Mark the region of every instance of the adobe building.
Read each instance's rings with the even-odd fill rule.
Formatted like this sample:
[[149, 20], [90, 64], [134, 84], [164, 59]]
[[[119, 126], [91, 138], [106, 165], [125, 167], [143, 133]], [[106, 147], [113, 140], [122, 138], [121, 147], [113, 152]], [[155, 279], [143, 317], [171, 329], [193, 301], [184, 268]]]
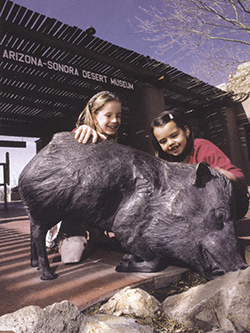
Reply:
[[239, 103], [232, 98], [232, 94], [205, 83], [170, 66], [134, 52], [112, 44], [95, 36], [95, 30], [91, 27], [84, 31], [27, 9], [8, 0], [0, 0], [1, 47], [0, 51], [1, 67], [0, 135], [39, 137], [38, 149], [45, 145], [51, 138], [54, 133], [61, 131], [71, 131], [75, 126], [75, 122], [91, 96], [102, 90], [109, 90], [118, 94], [123, 102], [123, 122], [119, 136], [119, 142], [154, 154], [148, 133], [149, 124], [154, 117], [164, 110], [174, 109], [189, 119], [194, 124], [196, 135], [210, 140], [226, 153], [235, 165], [243, 169], [250, 185], [250, 162], [249, 121], [244, 110], [239, 108]]

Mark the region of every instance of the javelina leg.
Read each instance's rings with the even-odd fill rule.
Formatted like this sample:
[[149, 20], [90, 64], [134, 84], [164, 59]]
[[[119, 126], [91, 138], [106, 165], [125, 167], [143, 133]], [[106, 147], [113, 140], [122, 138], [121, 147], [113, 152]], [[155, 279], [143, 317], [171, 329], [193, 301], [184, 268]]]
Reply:
[[121, 272], [152, 272], [161, 270], [160, 259], [155, 253], [154, 254], [147, 243], [147, 239], [151, 237], [146, 233], [151, 220], [151, 216], [147, 210], [148, 204], [148, 199], [149, 195], [146, 187], [141, 186], [136, 194], [130, 197], [117, 214], [113, 226], [113, 230], [118, 239], [126, 250], [132, 254], [124, 256], [120, 263], [116, 266], [116, 271]]
[[58, 275], [52, 271], [49, 265], [48, 259], [46, 251], [45, 240], [47, 229], [42, 228], [41, 226], [34, 223], [31, 218], [31, 266], [38, 266], [39, 270], [40, 268], [42, 273], [41, 280], [46, 280], [55, 279]]
[[159, 258], [154, 258], [153, 260], [147, 261], [146, 261], [135, 255], [131, 254], [126, 254], [119, 263], [116, 268], [116, 271], [121, 272], [154, 272], [162, 270], [162, 269], [166, 267], [162, 267], [161, 262]]
[[33, 235], [34, 233], [33, 223], [30, 223], [30, 227], [31, 243], [31, 267], [38, 267], [38, 256], [36, 246]]

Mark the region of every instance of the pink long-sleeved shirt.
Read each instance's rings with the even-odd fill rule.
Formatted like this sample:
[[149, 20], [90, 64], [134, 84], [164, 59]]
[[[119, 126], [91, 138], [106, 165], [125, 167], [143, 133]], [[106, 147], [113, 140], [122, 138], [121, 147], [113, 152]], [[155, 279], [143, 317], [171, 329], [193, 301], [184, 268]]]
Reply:
[[215, 145], [211, 142], [205, 139], [194, 139], [194, 145], [188, 164], [196, 164], [200, 162], [204, 162], [213, 168], [219, 167], [228, 171], [235, 175], [242, 187], [246, 187], [246, 180], [242, 170], [233, 165], [228, 157]]

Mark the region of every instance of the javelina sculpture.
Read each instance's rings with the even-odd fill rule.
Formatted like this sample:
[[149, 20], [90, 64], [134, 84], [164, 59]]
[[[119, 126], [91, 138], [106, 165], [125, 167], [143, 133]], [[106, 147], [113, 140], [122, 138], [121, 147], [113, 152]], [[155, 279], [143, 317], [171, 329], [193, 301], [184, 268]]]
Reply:
[[103, 141], [96, 144], [80, 144], [74, 138], [74, 134], [66, 132], [55, 134], [51, 142], [38, 153], [27, 165], [22, 172], [19, 179], [19, 189], [21, 197], [30, 218], [31, 228], [31, 265], [40, 267], [43, 279], [52, 279], [57, 276], [51, 269], [48, 262], [45, 245], [45, 237], [48, 230], [62, 220], [70, 220], [81, 221], [90, 232], [93, 226], [112, 231], [127, 253], [116, 268], [117, 271], [130, 272], [152, 272], [162, 269], [162, 263], [167, 263], [168, 258], [176, 259], [192, 268], [208, 279], [212, 279], [229, 271], [247, 267], [238, 251], [234, 228], [234, 206], [232, 185], [229, 180], [204, 164], [194, 165], [166, 162], [148, 154], [119, 144]]

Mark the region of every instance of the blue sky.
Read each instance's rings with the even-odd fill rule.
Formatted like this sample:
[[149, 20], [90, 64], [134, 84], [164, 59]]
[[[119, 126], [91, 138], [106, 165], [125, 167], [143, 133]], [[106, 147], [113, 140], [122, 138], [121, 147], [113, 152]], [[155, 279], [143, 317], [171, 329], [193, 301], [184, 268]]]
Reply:
[[[14, 0], [13, 2], [44, 15], [58, 20], [71, 26], [75, 26], [83, 30], [92, 25], [96, 30], [95, 36], [119, 46], [146, 56], [149, 56], [155, 59], [171, 65], [167, 55], [159, 56], [155, 54], [155, 46], [154, 42], [146, 41], [146, 34], [135, 32], [136, 26], [138, 22], [135, 18], [136, 16], [146, 20], [149, 17], [139, 7], [148, 8], [152, 5], [162, 9], [162, 2], [159, 0], [69, 0]], [[192, 59], [186, 59], [176, 68], [189, 74], [191, 73], [191, 63]], [[169, 52], [174, 52], [170, 50]]]
[[147, 7], [151, 5], [161, 5], [161, 1], [157, 0], [69, 0], [14, 0], [13, 2], [37, 12], [56, 19], [71, 26], [76, 26], [84, 30], [91, 24], [96, 30], [96, 36], [117, 45], [137, 52], [141, 54], [153, 56], [154, 52], [150, 46], [150, 42], [143, 40], [143, 35], [139, 33], [134, 33], [134, 30], [130, 23], [136, 25], [135, 16], [143, 17], [143, 11], [138, 7]]

